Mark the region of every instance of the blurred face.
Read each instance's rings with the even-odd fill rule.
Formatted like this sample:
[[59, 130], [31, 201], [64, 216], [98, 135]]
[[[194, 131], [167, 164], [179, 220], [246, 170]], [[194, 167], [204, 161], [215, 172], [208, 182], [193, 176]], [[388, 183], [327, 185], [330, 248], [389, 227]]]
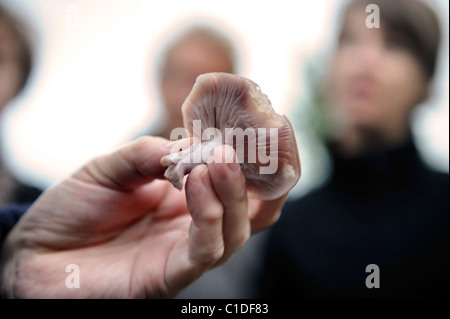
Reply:
[[14, 97], [20, 88], [21, 78], [21, 70], [19, 58], [20, 47], [14, 37], [14, 34], [6, 22], [7, 21], [0, 20], [0, 112], [8, 101]]
[[400, 35], [383, 31], [383, 23], [379, 29], [370, 29], [365, 27], [366, 14], [363, 7], [349, 11], [342, 29], [337, 50], [332, 64], [331, 89], [329, 93], [331, 112], [339, 123], [343, 131], [349, 130], [357, 134], [364, 131], [378, 136], [385, 141], [393, 140], [402, 135], [407, 134], [409, 126], [409, 114], [413, 107], [426, 96], [426, 80], [421, 67], [414, 55], [407, 49], [406, 40]]
[[181, 106], [192, 88], [198, 75], [210, 72], [226, 72], [230, 73], [233, 71], [230, 62], [230, 58], [223, 52], [216, 48], [201, 41], [186, 41], [175, 48], [168, 56], [166, 66], [163, 72], [162, 83], [162, 92], [164, 101], [172, 123], [182, 126]]

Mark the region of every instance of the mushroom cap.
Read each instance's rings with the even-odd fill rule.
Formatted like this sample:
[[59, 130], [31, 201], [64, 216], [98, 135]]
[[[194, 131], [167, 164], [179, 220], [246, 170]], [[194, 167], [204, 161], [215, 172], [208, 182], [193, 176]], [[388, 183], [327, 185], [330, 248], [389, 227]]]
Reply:
[[191, 135], [195, 134], [193, 120], [201, 120], [201, 129], [216, 128], [220, 130], [222, 137], [222, 143], [231, 145], [235, 150], [243, 173], [245, 177], [249, 196], [267, 200], [277, 198], [287, 193], [298, 182], [301, 173], [300, 160], [293, 128], [288, 118], [275, 112], [268, 97], [262, 92], [257, 84], [247, 78], [227, 73], [207, 73], [198, 76], [192, 89], [182, 106], [182, 112], [184, 125]]

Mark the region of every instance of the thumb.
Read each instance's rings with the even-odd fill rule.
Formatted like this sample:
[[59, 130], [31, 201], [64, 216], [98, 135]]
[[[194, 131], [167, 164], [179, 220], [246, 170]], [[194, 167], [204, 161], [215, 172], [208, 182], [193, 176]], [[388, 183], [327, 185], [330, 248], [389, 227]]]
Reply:
[[86, 181], [95, 183], [112, 189], [123, 190], [130, 190], [136, 187], [150, 182], [156, 178], [163, 178], [164, 172], [166, 168], [160, 164], [161, 157], [167, 155], [173, 146], [180, 141], [170, 141], [161, 137], [144, 136], [126, 145], [114, 152], [108, 155], [101, 156], [91, 161], [75, 174], [75, 177]]

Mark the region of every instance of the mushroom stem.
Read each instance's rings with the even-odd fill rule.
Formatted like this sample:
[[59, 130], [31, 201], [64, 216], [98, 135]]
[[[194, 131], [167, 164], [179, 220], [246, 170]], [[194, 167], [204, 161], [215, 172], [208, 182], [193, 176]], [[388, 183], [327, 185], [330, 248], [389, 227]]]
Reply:
[[161, 164], [168, 167], [166, 170], [164, 175], [177, 189], [182, 190], [184, 176], [190, 173], [193, 168], [198, 165], [207, 163], [214, 150], [217, 146], [222, 145], [222, 140], [218, 138], [211, 139], [212, 140], [191, 144], [189, 148], [165, 156], [161, 158]]

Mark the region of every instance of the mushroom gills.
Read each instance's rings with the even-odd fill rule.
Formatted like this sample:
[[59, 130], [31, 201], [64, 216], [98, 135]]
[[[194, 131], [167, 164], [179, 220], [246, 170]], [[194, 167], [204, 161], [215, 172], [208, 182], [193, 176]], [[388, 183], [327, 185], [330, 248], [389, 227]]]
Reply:
[[[184, 102], [182, 108], [184, 125], [189, 134], [201, 142], [191, 144], [188, 148], [165, 156], [161, 159], [161, 164], [168, 167], [165, 172], [165, 177], [178, 189], [182, 190], [184, 177], [196, 166], [206, 162], [216, 147], [225, 144], [231, 145], [235, 149], [238, 161], [246, 180], [249, 196], [264, 199], [270, 199], [277, 198], [287, 193], [298, 181], [300, 177], [300, 161], [295, 137], [291, 124], [287, 118], [274, 111], [268, 98], [260, 89], [258, 85], [252, 81], [243, 77], [226, 73], [206, 73], [198, 77], [190, 93]], [[275, 168], [273, 172], [268, 169], [273, 163]], [[200, 120], [201, 128], [196, 125]]]

